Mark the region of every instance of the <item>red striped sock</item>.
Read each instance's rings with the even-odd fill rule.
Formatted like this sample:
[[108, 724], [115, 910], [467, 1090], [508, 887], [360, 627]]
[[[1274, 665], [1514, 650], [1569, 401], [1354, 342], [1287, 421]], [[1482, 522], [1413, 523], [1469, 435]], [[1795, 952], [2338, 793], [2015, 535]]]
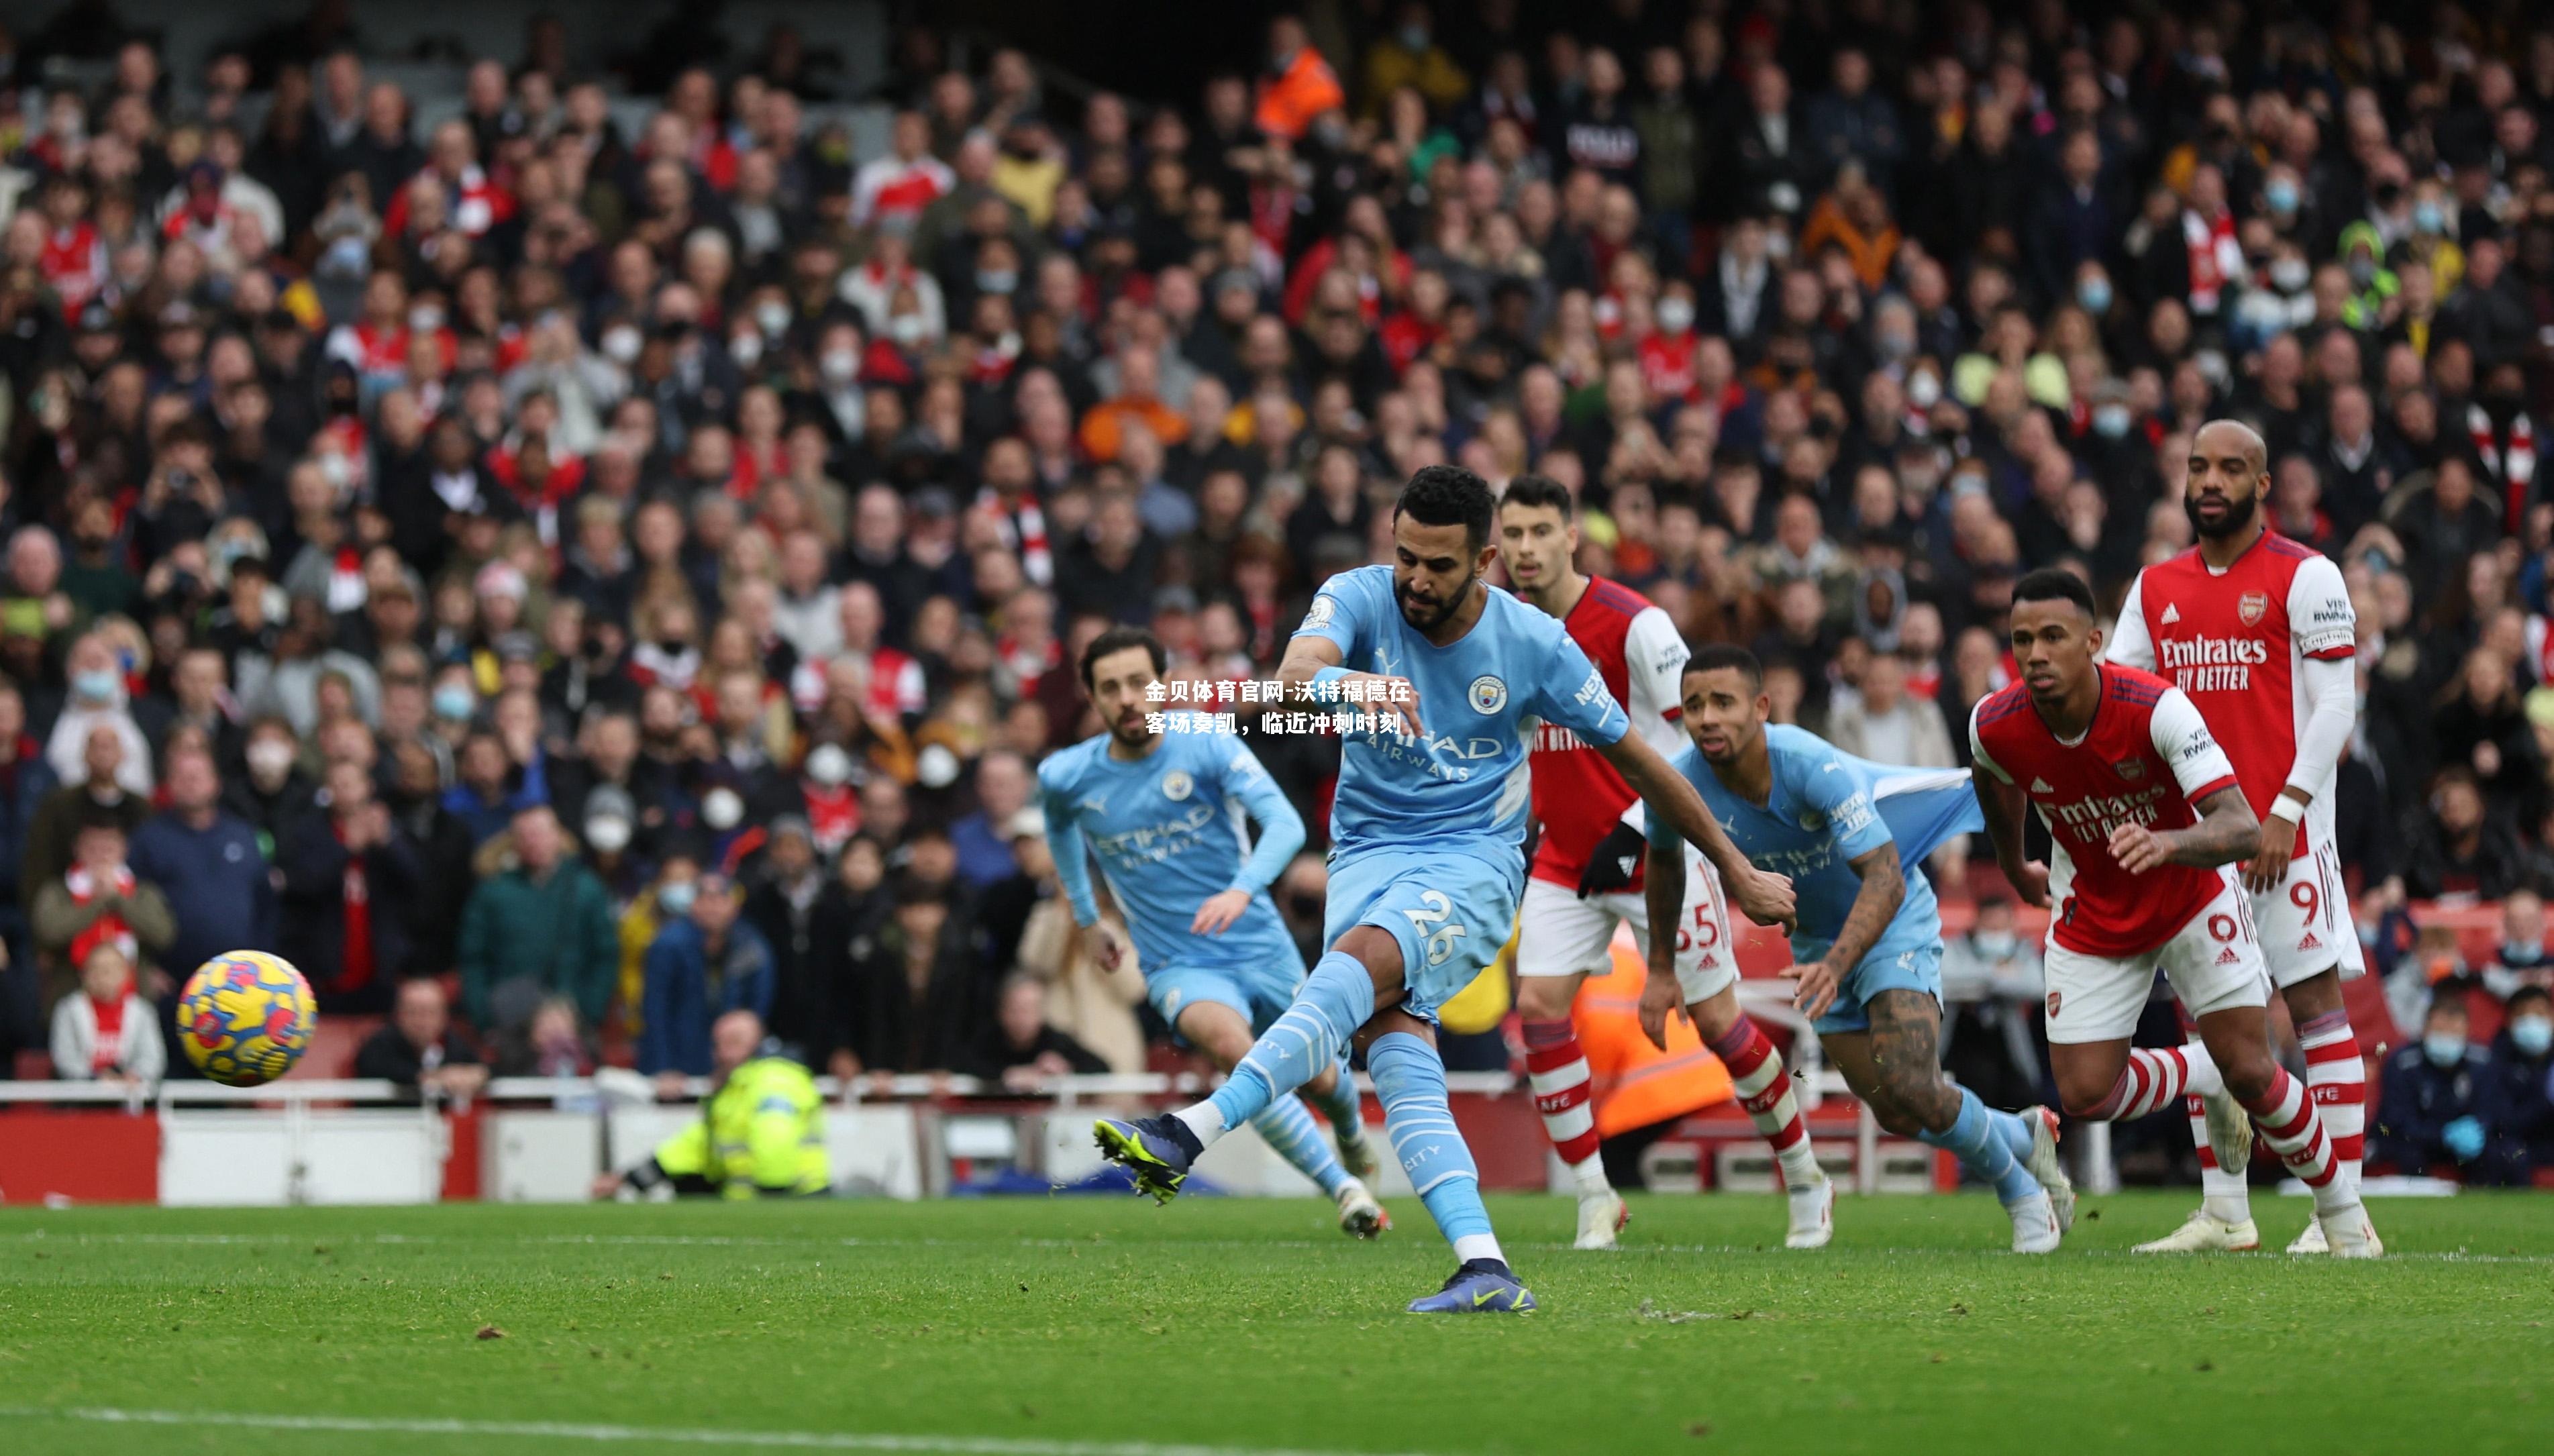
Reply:
[[2304, 1085], [2281, 1068], [2274, 1067], [2272, 1083], [2261, 1098], [2244, 1103], [2257, 1122], [2263, 1137], [2294, 1175], [2315, 1191], [2319, 1212], [2325, 1208], [2329, 1194], [2340, 1193], [2342, 1202], [2356, 1201], [2346, 1182], [2337, 1178], [2338, 1169], [2330, 1140]]
[[2204, 1059], [2204, 1049], [2188, 1048], [2132, 1049], [2119, 1079], [2111, 1091], [2085, 1115], [2094, 1120], [2128, 1121], [2149, 1115], [2169, 1106], [2188, 1091], [2192, 1083], [2193, 1053]]
[[1591, 1104], [1590, 1071], [1570, 1021], [1525, 1021], [1523, 1028], [1530, 1084], [1547, 1132], [1564, 1163], [1584, 1181], [1591, 1173], [1601, 1182], [1602, 1176]]
[[1739, 1103], [1772, 1146], [1782, 1168], [1787, 1188], [1797, 1189], [1815, 1183], [1817, 1168], [1794, 1090], [1780, 1055], [1751, 1018], [1742, 1015], [1710, 1048], [1730, 1072]]
[[2345, 1011], [2337, 1011], [2312, 1019], [2297, 1029], [2306, 1064], [2305, 1081], [2332, 1143], [2334, 1157], [2355, 1181], [2364, 1151], [2366, 1069], [2359, 1043]]

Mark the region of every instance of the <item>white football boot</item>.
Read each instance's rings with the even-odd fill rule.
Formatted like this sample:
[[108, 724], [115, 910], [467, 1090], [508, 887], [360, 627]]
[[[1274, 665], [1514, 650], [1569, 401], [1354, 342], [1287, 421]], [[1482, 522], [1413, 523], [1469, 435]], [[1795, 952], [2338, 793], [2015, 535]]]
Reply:
[[2310, 1227], [2318, 1229], [2323, 1237], [2319, 1240], [2333, 1259], [2374, 1259], [2383, 1256], [2384, 1247], [2363, 1205], [2355, 1203], [2338, 1214], [2319, 1217]]
[[1789, 1225], [1785, 1247], [1794, 1250], [1811, 1250], [1825, 1247], [1831, 1241], [1835, 1186], [1831, 1179], [1821, 1175], [1814, 1182], [1801, 1188], [1788, 1191]]
[[1336, 1195], [1340, 1227], [1343, 1232], [1358, 1239], [1370, 1240], [1393, 1227], [1389, 1214], [1362, 1181], [1352, 1176], [1343, 1183]]
[[2048, 1194], [2061, 1234], [2070, 1231], [2075, 1217], [2076, 1193], [2057, 1150], [2058, 1116], [2046, 1106], [2033, 1106], [2019, 1114], [2031, 1124], [2033, 1145], [2025, 1167]]
[[1609, 1187], [1580, 1193], [1577, 1207], [1577, 1230], [1573, 1248], [1577, 1250], [1612, 1250], [1618, 1248], [1617, 1233], [1630, 1221], [1629, 1211], [1619, 1194]]
[[2062, 1239], [2062, 1233], [2048, 1193], [2043, 1190], [2030, 1195], [2007, 1206], [2013, 1229], [2013, 1252], [2020, 1254], [2045, 1254], [2057, 1251]]
[[2252, 1252], [2260, 1247], [2259, 1229], [2251, 1219], [2230, 1223], [2200, 1209], [2193, 1211], [2182, 1225], [2167, 1235], [2135, 1246], [2132, 1252], [2139, 1254], [2190, 1254], [2216, 1252]]

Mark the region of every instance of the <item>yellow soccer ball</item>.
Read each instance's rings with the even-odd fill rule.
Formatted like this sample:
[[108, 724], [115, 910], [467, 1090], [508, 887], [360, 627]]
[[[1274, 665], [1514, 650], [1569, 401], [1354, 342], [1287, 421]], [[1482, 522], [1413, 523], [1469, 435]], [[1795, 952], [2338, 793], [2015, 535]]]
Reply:
[[239, 951], [214, 957], [197, 968], [183, 987], [174, 1014], [180, 1040], [190, 1062], [212, 1080], [235, 1086], [257, 1086], [283, 1076], [307, 1050], [315, 1029], [315, 999], [302, 973], [281, 957], [261, 952]]

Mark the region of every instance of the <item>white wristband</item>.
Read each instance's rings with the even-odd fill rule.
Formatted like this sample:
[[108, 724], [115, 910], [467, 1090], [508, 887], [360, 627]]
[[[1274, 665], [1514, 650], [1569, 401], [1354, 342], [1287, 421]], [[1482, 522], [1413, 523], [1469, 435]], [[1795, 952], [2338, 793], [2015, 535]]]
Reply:
[[2293, 827], [2301, 822], [2307, 808], [2283, 794], [2275, 797], [2268, 811], [2268, 817], [2279, 818]]

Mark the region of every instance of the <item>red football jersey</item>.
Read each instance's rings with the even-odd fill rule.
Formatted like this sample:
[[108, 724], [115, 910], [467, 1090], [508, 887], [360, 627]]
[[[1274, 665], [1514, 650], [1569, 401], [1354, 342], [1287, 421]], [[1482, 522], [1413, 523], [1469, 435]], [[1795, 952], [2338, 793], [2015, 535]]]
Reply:
[[[2268, 531], [2221, 574], [2210, 567], [2195, 547], [2141, 573], [2123, 606], [2107, 660], [2156, 673], [2187, 693], [2217, 735], [2257, 816], [2265, 815], [2292, 771], [2301, 732], [2311, 711], [2301, 666], [2303, 659], [2347, 659], [2355, 653], [2355, 617], [2343, 577], [2330, 559], [2288, 538]], [[2310, 828], [2322, 842], [2331, 840], [2331, 774], [2305, 786], [2313, 795], [2293, 852], [2305, 853]]]
[[2167, 864], [2141, 875], [2126, 870], [2112, 855], [2108, 840], [2117, 824], [2140, 823], [2159, 832], [2188, 828], [2199, 819], [2192, 806], [2238, 781], [2191, 699], [2157, 677], [2133, 668], [2099, 665], [2101, 697], [2085, 736], [2071, 744], [2060, 740], [2032, 705], [2026, 686], [2018, 683], [1980, 701], [1972, 715], [1971, 733], [1975, 766], [2021, 788], [2052, 835], [2050, 938], [2063, 949], [2100, 956], [2131, 956], [2161, 947], [2222, 891], [2226, 869]]
[[[1564, 620], [1565, 627], [1601, 673], [1609, 691], [1625, 710], [1633, 728], [1666, 757], [1683, 747], [1680, 680], [1688, 652], [1669, 616], [1636, 592], [1610, 580], [1594, 577]], [[1531, 870], [1532, 876], [1575, 889], [1591, 851], [1620, 822], [1637, 797], [1608, 760], [1565, 727], [1542, 724], [1530, 758], [1533, 812], [1543, 830]], [[1636, 874], [1628, 888], [1637, 892], [1643, 882]]]

